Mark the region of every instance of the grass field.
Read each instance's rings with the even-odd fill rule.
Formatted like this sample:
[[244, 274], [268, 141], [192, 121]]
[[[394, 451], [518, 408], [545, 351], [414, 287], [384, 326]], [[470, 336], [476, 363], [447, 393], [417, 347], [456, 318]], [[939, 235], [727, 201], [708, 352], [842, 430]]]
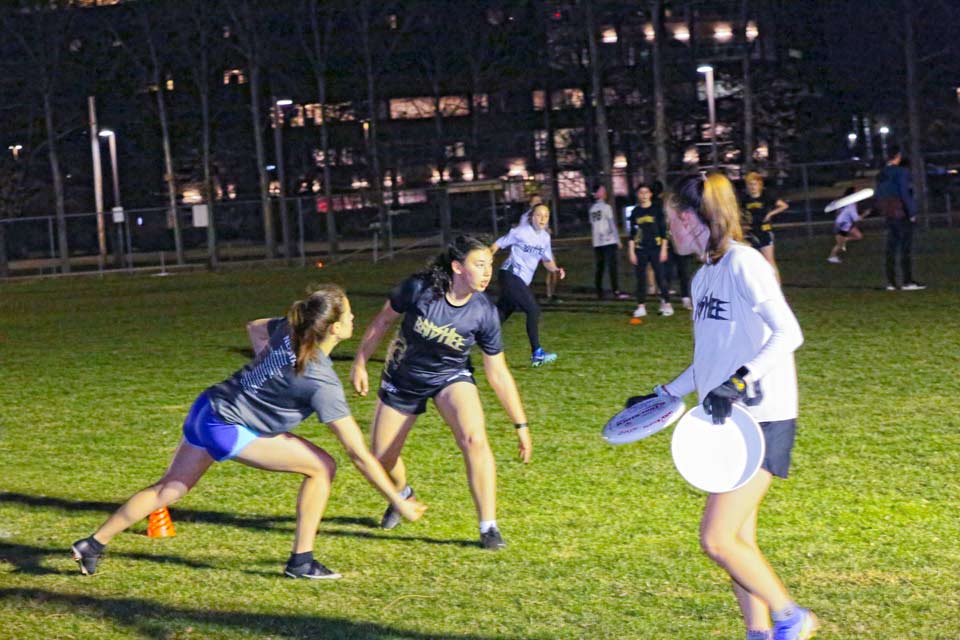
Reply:
[[[627, 324], [631, 303], [596, 303], [589, 294], [591, 255], [582, 245], [557, 251], [571, 275], [563, 292], [567, 303], [545, 309], [543, 343], [561, 355], [556, 365], [531, 370], [521, 317], [505, 325], [507, 353], [530, 416], [535, 448], [532, 465], [519, 464], [512, 427], [483, 379], [479, 380], [499, 468], [499, 522], [510, 547], [496, 554], [480, 549], [461, 456], [433, 408], [418, 421], [404, 452], [412, 482], [430, 509], [422, 520], [387, 533], [374, 527], [384, 506], [325, 428], [313, 419], [297, 431], [331, 451], [341, 467], [316, 545], [317, 558], [343, 573], [344, 580], [319, 584], [280, 576], [292, 537], [297, 477], [259, 472], [234, 463], [217, 464], [189, 496], [171, 508], [177, 537], [149, 540], [143, 523], [114, 540], [97, 576], [82, 578], [68, 553], [70, 542], [89, 533], [129, 494], [160, 477], [178, 440], [183, 417], [197, 392], [234, 372], [248, 357], [244, 321], [280, 312], [312, 282], [334, 280], [346, 285], [357, 315], [358, 335], [382, 302], [387, 287], [424, 261], [421, 255], [375, 266], [355, 262], [314, 270], [276, 269], [175, 275], [70, 279], [0, 284], [0, 638], [393, 638], [406, 640], [516, 638], [738, 639], [744, 635], [728, 582], [698, 549], [697, 528], [704, 496], [684, 483], [671, 465], [668, 433], [617, 449], [602, 442], [598, 430], [627, 396], [664, 381], [688, 364], [692, 351], [689, 317], [650, 318], [640, 327]], [[798, 600], [821, 615], [824, 639], [960, 639], [960, 482], [960, 382], [960, 235], [943, 230], [919, 237], [915, 271], [931, 288], [920, 292], [883, 292], [881, 239], [877, 233], [853, 247], [845, 265], [825, 264], [829, 240], [784, 242], [778, 248], [785, 289], [807, 338], [797, 356], [801, 390], [800, 430], [790, 480], [775, 483], [761, 513], [760, 544]], [[345, 381], [357, 337], [334, 352]], [[361, 425], [369, 421], [374, 401], [349, 396]]]

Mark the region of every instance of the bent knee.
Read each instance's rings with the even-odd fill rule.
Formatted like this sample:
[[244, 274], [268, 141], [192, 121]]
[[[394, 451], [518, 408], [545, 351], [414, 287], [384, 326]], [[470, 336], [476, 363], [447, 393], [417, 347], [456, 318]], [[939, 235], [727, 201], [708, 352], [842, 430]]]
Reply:
[[189, 483], [182, 480], [172, 479], [162, 479], [153, 486], [160, 500], [166, 505], [173, 504], [187, 494], [193, 487], [195, 483]]
[[460, 437], [458, 442], [459, 446], [464, 453], [468, 455], [480, 455], [490, 451], [489, 443], [486, 434], [482, 431], [478, 433], [466, 434]]
[[726, 533], [714, 532], [701, 532], [700, 541], [700, 546], [704, 553], [714, 561], [719, 562], [730, 556], [730, 555], [738, 543], [737, 537]]

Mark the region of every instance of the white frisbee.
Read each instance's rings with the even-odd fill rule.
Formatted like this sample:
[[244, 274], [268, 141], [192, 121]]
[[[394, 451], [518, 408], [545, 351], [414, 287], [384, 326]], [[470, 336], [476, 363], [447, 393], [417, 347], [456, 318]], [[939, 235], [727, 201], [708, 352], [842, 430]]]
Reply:
[[685, 480], [695, 487], [709, 493], [723, 493], [735, 490], [747, 483], [761, 467], [765, 453], [765, 440], [760, 426], [747, 410], [735, 403], [732, 407], [732, 415], [721, 425], [713, 424], [712, 419], [700, 404], [685, 414], [674, 429], [671, 447], [674, 464]]
[[645, 438], [662, 430], [677, 420], [685, 412], [685, 406], [681, 398], [670, 396], [657, 396], [634, 405], [621, 411], [610, 419], [603, 429], [602, 436], [609, 444], [618, 445], [630, 443]]
[[874, 195], [874, 190], [869, 188], [865, 188], [851, 194], [838, 199], [831, 202], [825, 207], [824, 211], [828, 213], [832, 212], [848, 205], [868, 199]]

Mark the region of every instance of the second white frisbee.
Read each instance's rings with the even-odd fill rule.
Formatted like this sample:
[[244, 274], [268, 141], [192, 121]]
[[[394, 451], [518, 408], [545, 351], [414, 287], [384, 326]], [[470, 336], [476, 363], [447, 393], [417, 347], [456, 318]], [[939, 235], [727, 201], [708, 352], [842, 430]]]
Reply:
[[851, 194], [830, 202], [825, 208], [824, 212], [828, 213], [832, 212], [848, 205], [868, 199], [874, 195], [874, 190], [869, 188], [865, 188]]
[[760, 426], [747, 410], [736, 403], [732, 408], [732, 416], [721, 425], [716, 425], [700, 404], [682, 416], [674, 429], [671, 446], [674, 463], [681, 476], [694, 487], [709, 493], [725, 493], [739, 488], [751, 480], [761, 466], [765, 455], [765, 440]]
[[670, 425], [683, 415], [685, 406], [681, 398], [670, 396], [658, 396], [641, 402], [621, 411], [609, 420], [602, 431], [602, 436], [609, 444], [618, 445], [630, 443], [645, 438], [662, 430]]

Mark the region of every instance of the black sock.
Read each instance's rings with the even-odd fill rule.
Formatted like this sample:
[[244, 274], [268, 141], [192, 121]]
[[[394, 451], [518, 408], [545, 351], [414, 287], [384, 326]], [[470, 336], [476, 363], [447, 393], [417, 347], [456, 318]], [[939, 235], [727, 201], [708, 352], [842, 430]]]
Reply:
[[97, 554], [101, 554], [106, 546], [95, 539], [93, 535], [90, 535], [86, 540], [91, 547]]
[[309, 563], [312, 563], [313, 559], [313, 550], [300, 553], [292, 553], [288, 562], [288, 566], [298, 566]]

